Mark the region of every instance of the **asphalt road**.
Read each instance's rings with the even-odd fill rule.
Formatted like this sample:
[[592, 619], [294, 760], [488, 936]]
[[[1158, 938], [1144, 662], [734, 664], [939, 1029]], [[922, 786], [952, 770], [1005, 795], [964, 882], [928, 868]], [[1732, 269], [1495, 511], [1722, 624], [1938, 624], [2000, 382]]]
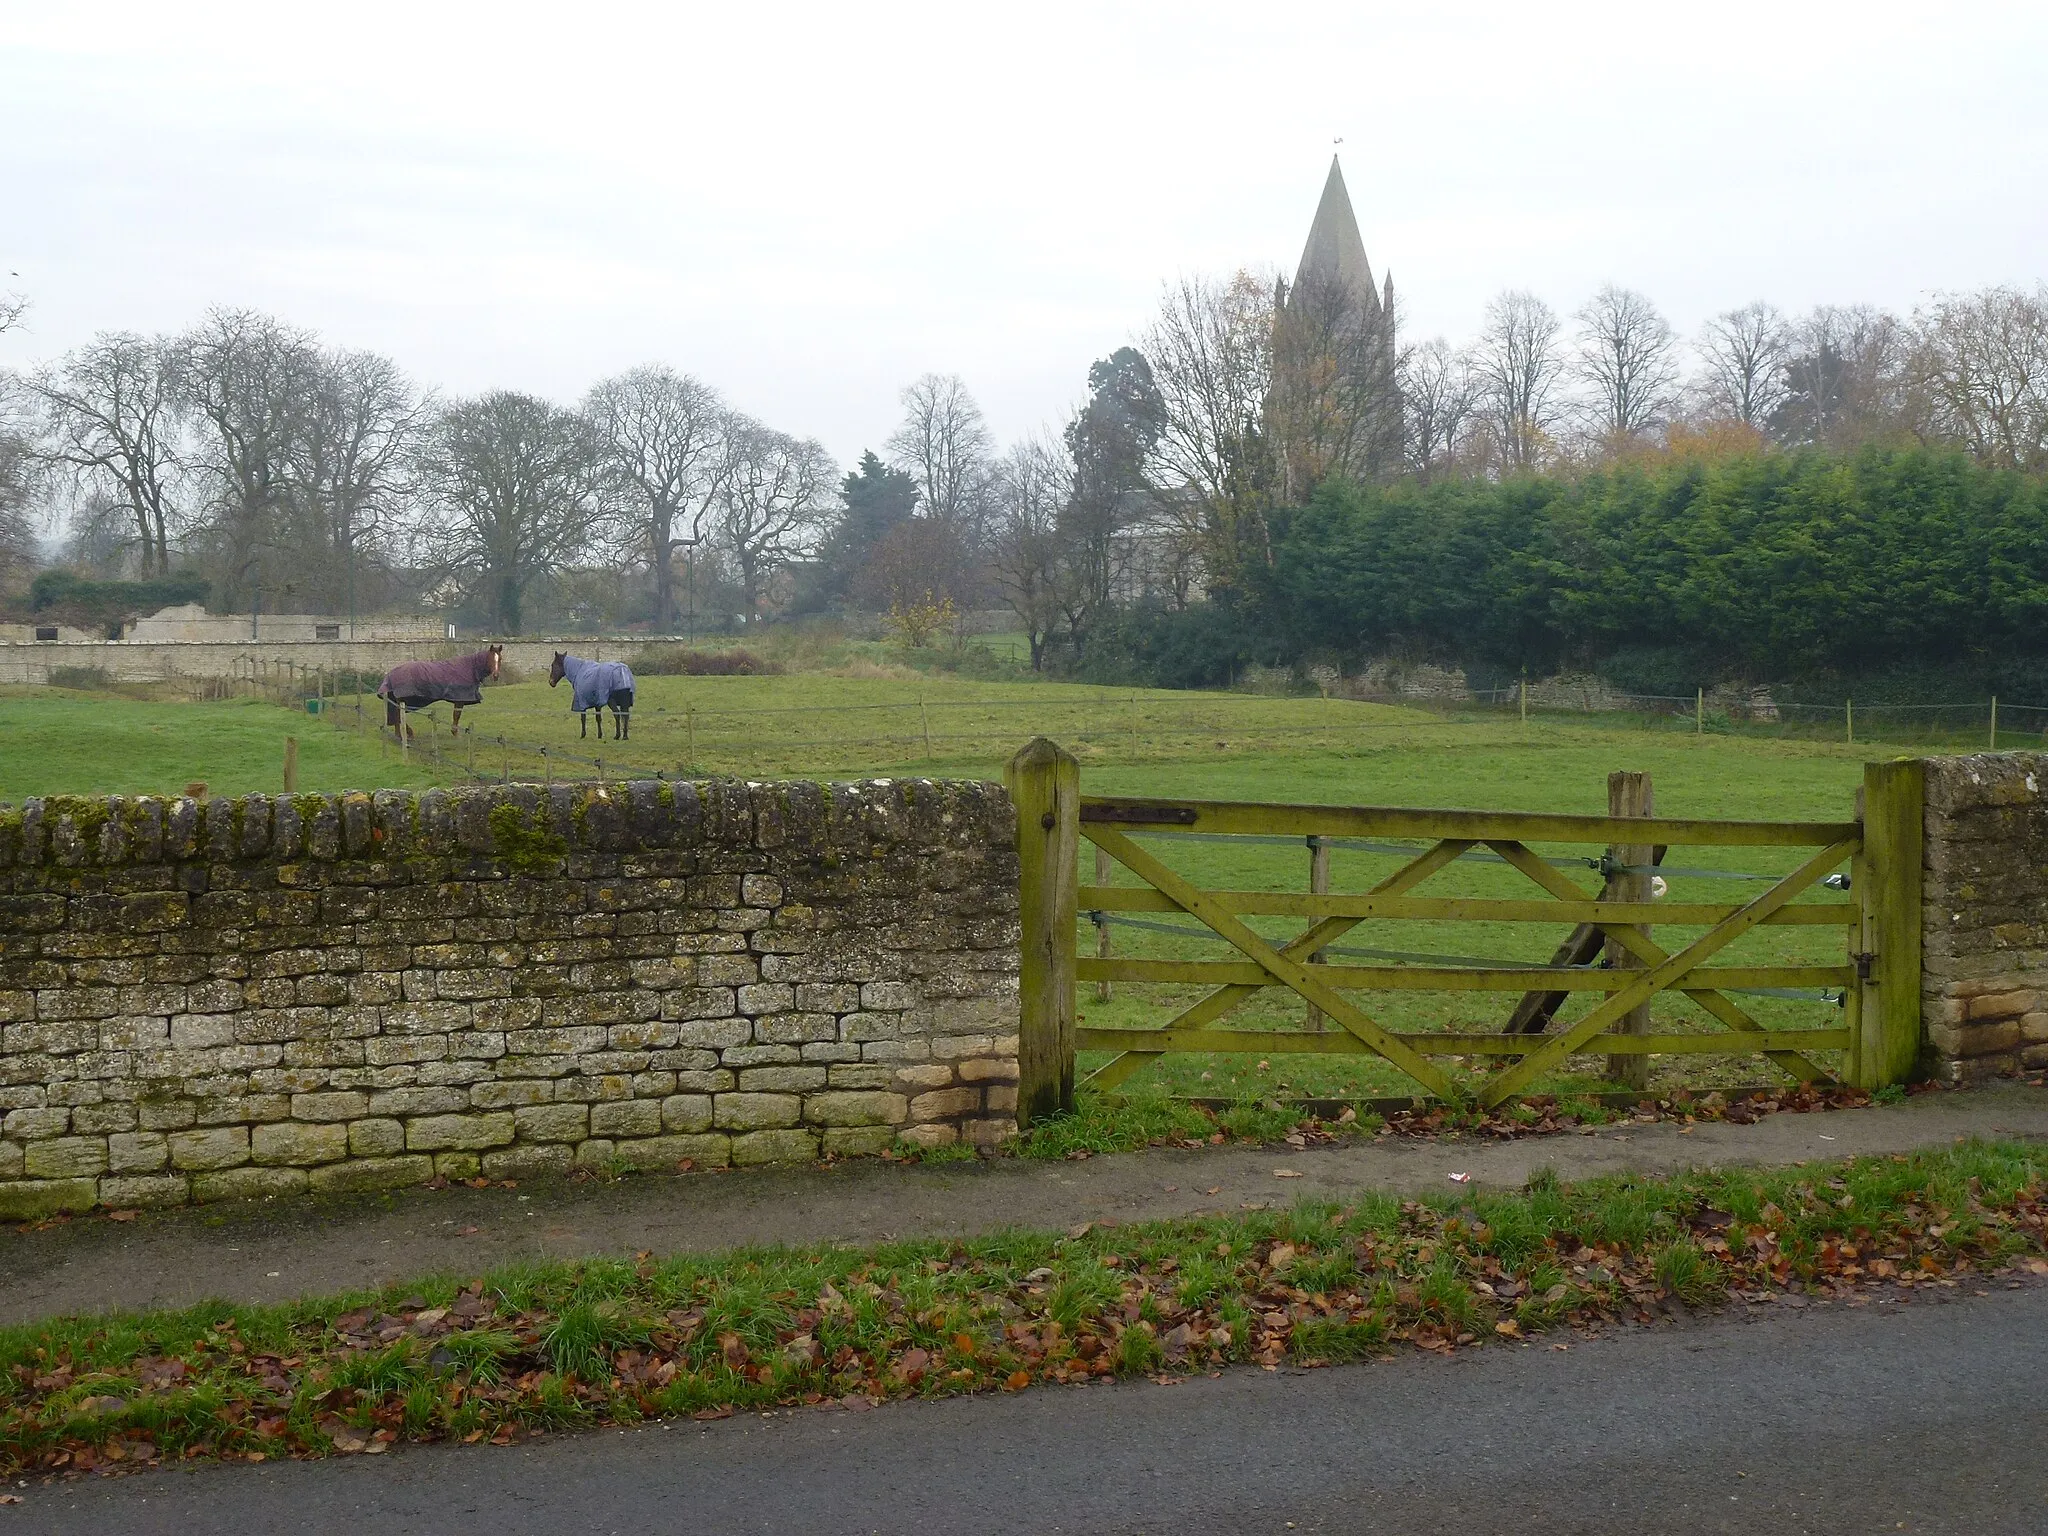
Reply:
[[21, 1491], [24, 1504], [0, 1511], [0, 1532], [353, 1532], [517, 1535], [529, 1533], [765, 1533], [1112, 1533], [1456, 1532], [1463, 1536], [1925, 1532], [2048, 1532], [2048, 1285], [2023, 1289], [1853, 1308], [1759, 1309], [1765, 1315], [1630, 1331], [1556, 1351], [1550, 1342], [1310, 1372], [1235, 1372], [1166, 1389], [1152, 1384], [1031, 1390], [1012, 1396], [552, 1437], [511, 1449], [438, 1448], [312, 1463], [198, 1468]]

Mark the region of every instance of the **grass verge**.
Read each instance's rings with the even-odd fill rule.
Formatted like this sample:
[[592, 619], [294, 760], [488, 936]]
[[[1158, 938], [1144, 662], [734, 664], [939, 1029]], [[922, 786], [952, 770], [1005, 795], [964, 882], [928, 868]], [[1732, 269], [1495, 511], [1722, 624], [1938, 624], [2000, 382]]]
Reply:
[[746, 1250], [715, 1256], [525, 1264], [478, 1277], [439, 1276], [387, 1291], [270, 1307], [211, 1304], [174, 1312], [54, 1321], [0, 1332], [0, 1464], [9, 1474], [69, 1476], [207, 1457], [250, 1459], [378, 1452], [397, 1442], [509, 1440], [548, 1431], [680, 1414], [711, 1418], [774, 1406], [845, 1404], [1214, 1369], [1230, 1364], [1326, 1363], [1413, 1348], [1446, 1353], [1566, 1327], [1588, 1331], [1650, 1320], [1669, 1309], [1794, 1290], [1857, 1298], [1876, 1285], [1910, 1290], [2020, 1269], [2048, 1275], [2043, 1195], [2048, 1146], [2004, 1141], [1849, 1162], [1568, 1184], [1543, 1174], [1512, 1195], [1454, 1190], [1421, 1202], [1388, 1196], [1135, 1226], [869, 1246]]
[[[1250, 1098], [1204, 1101], [1175, 1096], [1152, 1084], [1121, 1093], [1077, 1092], [1075, 1111], [1038, 1122], [999, 1153], [1039, 1160], [1069, 1159], [1169, 1145], [1189, 1148], [1230, 1142], [1316, 1144], [1364, 1136], [1432, 1136], [1451, 1133], [1503, 1140], [1626, 1121], [1689, 1123], [1721, 1121], [1747, 1125], [1768, 1114], [1864, 1107], [1873, 1097], [1858, 1089], [1826, 1084], [1793, 1084], [1732, 1093], [1677, 1090], [1664, 1094], [1538, 1094], [1487, 1111], [1407, 1099], [1345, 1105], [1339, 1101]], [[911, 1154], [921, 1161], [972, 1160], [974, 1149], [959, 1147]], [[1897, 1090], [1882, 1090], [1885, 1103], [1904, 1097]]]

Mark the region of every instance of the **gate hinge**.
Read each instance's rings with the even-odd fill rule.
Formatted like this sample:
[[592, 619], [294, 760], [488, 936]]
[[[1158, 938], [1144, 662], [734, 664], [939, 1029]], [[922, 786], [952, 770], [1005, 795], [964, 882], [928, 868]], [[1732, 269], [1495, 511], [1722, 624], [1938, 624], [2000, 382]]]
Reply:
[[1872, 979], [1872, 965], [1878, 957], [1875, 953], [1863, 951], [1852, 953], [1849, 957], [1855, 966], [1859, 982], [1869, 983]]

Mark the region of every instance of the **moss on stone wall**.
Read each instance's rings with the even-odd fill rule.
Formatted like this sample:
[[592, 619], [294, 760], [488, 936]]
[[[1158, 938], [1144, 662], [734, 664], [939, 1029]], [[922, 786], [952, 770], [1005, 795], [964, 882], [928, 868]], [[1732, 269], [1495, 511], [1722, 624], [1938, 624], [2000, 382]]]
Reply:
[[536, 877], [552, 874], [569, 852], [567, 840], [548, 830], [543, 814], [537, 811], [529, 815], [516, 805], [507, 803], [493, 807], [488, 818], [495, 855], [515, 872]]

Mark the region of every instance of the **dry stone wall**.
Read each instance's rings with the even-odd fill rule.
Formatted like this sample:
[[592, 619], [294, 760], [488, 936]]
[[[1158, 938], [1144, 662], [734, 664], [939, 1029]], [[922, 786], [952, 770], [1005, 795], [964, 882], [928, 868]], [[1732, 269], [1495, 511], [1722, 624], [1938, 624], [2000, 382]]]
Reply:
[[1923, 891], [1923, 1022], [1929, 1075], [1957, 1084], [2048, 1066], [2048, 753], [2014, 753], [1929, 759], [1926, 764]]
[[723, 781], [226, 799], [56, 798], [0, 808], [0, 1217], [68, 1209], [406, 1185], [430, 1180], [763, 1162], [1004, 1137], [1014, 1130], [1017, 1064], [1017, 902], [1012, 807], [996, 785], [905, 780], [833, 785]]

